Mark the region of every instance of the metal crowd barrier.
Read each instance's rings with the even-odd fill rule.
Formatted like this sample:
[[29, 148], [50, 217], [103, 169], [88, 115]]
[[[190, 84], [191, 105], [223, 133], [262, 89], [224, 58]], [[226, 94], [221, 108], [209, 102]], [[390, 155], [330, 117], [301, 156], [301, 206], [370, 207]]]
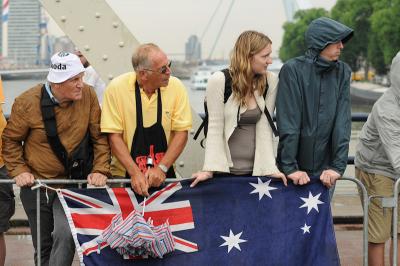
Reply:
[[[52, 180], [35, 180], [35, 186], [34, 184], [31, 189], [36, 189], [36, 199], [37, 229], [36, 227], [37, 233], [37, 265], [41, 265], [41, 245], [40, 241], [41, 237], [40, 228], [41, 224], [40, 223], [40, 186], [34, 187], [41, 184], [49, 185], [54, 184], [77, 184], [81, 188], [83, 184], [87, 183], [86, 179], [79, 180], [61, 179], [56, 179]], [[130, 183], [130, 179], [109, 179], [106, 184], [115, 184]], [[186, 180], [192, 178], [186, 178], [184, 179], [166, 179], [165, 182], [167, 183], [176, 182], [177, 180], [181, 181]], [[15, 181], [10, 179], [11, 180], [0, 180], [0, 183], [15, 184]]]
[[346, 180], [354, 182], [361, 189], [362, 195], [363, 216], [363, 264], [364, 266], [368, 266], [368, 223], [369, 221], [368, 216], [369, 202], [370, 200], [368, 196], [367, 191], [365, 187], [360, 180], [356, 179], [352, 177], [342, 177], [336, 181]]
[[[359, 180], [352, 177], [342, 177], [337, 181], [345, 180], [355, 182], [357, 186], [361, 189], [362, 194], [363, 218], [363, 265], [368, 266], [368, 215], [369, 203], [372, 197], [368, 197], [367, 191], [364, 185]], [[40, 189], [36, 189], [37, 193], [37, 200], [36, 198], [37, 209], [37, 265], [41, 265], [40, 224]], [[40, 180], [41, 183], [46, 185], [57, 184], [76, 184], [80, 187], [88, 182], [86, 179], [78, 180], [59, 179], [55, 180]], [[395, 183], [394, 192], [394, 196], [393, 213], [397, 213], [398, 207], [397, 203], [400, 179]], [[366, 113], [352, 113], [352, 122], [365, 122], [368, 116]], [[130, 180], [126, 179], [109, 179], [106, 184], [115, 184], [130, 183]], [[393, 265], [397, 265], [397, 241], [394, 241], [393, 246]], [[397, 215], [393, 215], [393, 236], [397, 236]], [[186, 178], [184, 179], [166, 179], [166, 182], [175, 182], [192, 178]], [[348, 164], [354, 164], [354, 156], [349, 156], [348, 160]], [[0, 180], [0, 183], [10, 183], [14, 184], [15, 180]], [[203, 118], [205, 114], [199, 114]], [[35, 180], [36, 185], [40, 183]]]
[[[82, 185], [87, 183], [87, 180], [84, 179], [80, 180], [58, 179], [56, 180], [35, 180], [35, 185], [31, 188], [36, 190], [36, 199], [37, 229], [37, 265], [41, 265], [41, 245], [40, 241], [41, 237], [40, 230], [41, 225], [40, 220], [40, 186], [33, 188], [36, 185], [43, 184], [47, 185], [58, 184], [77, 184], [79, 188], [83, 186]], [[358, 180], [354, 178], [350, 177], [342, 177], [337, 181], [346, 180], [351, 181], [356, 183], [360, 188], [362, 192], [363, 203], [363, 208], [364, 212], [363, 217], [363, 265], [368, 266], [368, 207], [369, 201], [366, 189], [362, 183]], [[117, 184], [130, 183], [130, 179], [109, 179], [106, 184]], [[184, 178], [182, 179], [166, 179], [165, 182], [168, 183], [186, 180], [193, 179], [191, 178]], [[8, 183], [15, 184], [15, 180], [0, 180], [0, 183]]]
[[[393, 209], [392, 216], [392, 240], [393, 244], [392, 263], [393, 265], [397, 265], [398, 257], [398, 249], [397, 251], [398, 243], [398, 204], [399, 190], [400, 179], [397, 179], [394, 185], [393, 192], [393, 197], [387, 197], [379, 195], [372, 195], [368, 197], [367, 201], [365, 201], [365, 197], [363, 194], [364, 217], [364, 226], [363, 230], [364, 238], [364, 265], [368, 265], [368, 208], [370, 203], [373, 198], [380, 198], [382, 205], [382, 209], [387, 208]], [[368, 119], [368, 114], [364, 113], [352, 113], [352, 122], [364, 122]], [[354, 156], [349, 156], [348, 160], [348, 164], [354, 164]], [[357, 180], [362, 186], [364, 195], [368, 195], [362, 183]], [[367, 209], [364, 209], [366, 205]]]
[[398, 240], [397, 242], [398, 234], [397, 230], [398, 220], [398, 199], [399, 189], [400, 179], [397, 179], [397, 180], [394, 185], [393, 202], [393, 212], [392, 221], [393, 225], [392, 229], [393, 249], [393, 265], [397, 265], [397, 261], [398, 249], [397, 251], [398, 245]]

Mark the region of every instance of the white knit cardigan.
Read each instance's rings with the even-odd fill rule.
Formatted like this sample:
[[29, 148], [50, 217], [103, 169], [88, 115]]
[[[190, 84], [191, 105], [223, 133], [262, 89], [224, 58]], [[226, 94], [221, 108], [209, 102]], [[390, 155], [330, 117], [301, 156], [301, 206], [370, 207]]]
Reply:
[[[219, 71], [213, 74], [208, 81], [206, 92], [207, 105], [209, 116], [208, 133], [206, 141], [205, 156], [203, 171], [222, 172], [230, 173], [229, 168], [233, 166], [228, 141], [237, 126], [237, 111], [239, 107], [239, 103], [235, 100], [232, 93], [225, 104], [223, 104], [224, 96], [225, 77], [223, 73]], [[255, 155], [252, 176], [264, 176], [279, 172], [275, 161], [273, 132], [264, 113], [264, 106], [266, 106], [272, 117], [273, 111], [274, 113], [278, 79], [276, 75], [271, 72], [267, 72], [267, 78], [269, 86], [265, 101], [263, 97], [256, 90], [255, 95], [257, 104], [262, 112], [262, 114], [256, 125], [256, 142]], [[240, 107], [240, 115], [248, 109], [245, 107]]]

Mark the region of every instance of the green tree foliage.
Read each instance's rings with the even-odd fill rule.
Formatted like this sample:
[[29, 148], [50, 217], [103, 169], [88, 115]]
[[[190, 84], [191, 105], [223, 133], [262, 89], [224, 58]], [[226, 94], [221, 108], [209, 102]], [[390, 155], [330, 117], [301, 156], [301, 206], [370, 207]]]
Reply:
[[357, 71], [362, 67], [364, 67], [367, 74], [369, 64], [367, 60], [371, 34], [371, 28], [369, 19], [373, 11], [372, 4], [371, 5], [372, 0], [338, 0], [331, 11], [332, 18], [350, 27], [354, 30], [354, 36], [345, 46], [345, 48], [342, 53], [341, 60], [342, 60], [349, 64], [353, 71]]
[[[378, 60], [383, 62], [386, 66], [387, 71], [392, 59], [400, 49], [400, 0], [380, 0], [373, 3], [374, 12], [370, 18], [372, 31], [377, 35], [375, 40], [376, 44], [375, 48], [380, 50], [380, 55], [384, 58]], [[370, 60], [377, 60], [375, 50], [370, 52], [371, 55]]]
[[284, 31], [283, 41], [281, 47], [279, 51], [279, 55], [280, 59], [284, 62], [291, 58], [299, 56], [304, 54], [307, 49], [305, 41], [305, 33], [310, 22], [315, 19], [324, 16], [329, 16], [329, 13], [325, 9], [319, 8], [317, 9], [301, 10], [297, 12], [294, 17], [294, 22], [286, 22], [283, 27]]
[[389, 65], [385, 64], [382, 47], [379, 44], [379, 40], [377, 36], [377, 34], [373, 34], [370, 39], [370, 42], [368, 52], [368, 60], [374, 68], [376, 73], [376, 74], [383, 75], [387, 73], [388, 71], [388, 66]]
[[[363, 67], [367, 76], [369, 66], [373, 67], [377, 74], [387, 74], [392, 59], [400, 49], [400, 0], [338, 0], [331, 11], [331, 17], [354, 29], [354, 37], [346, 44], [342, 54], [341, 59], [349, 64], [354, 72]], [[323, 16], [329, 16], [329, 13], [323, 9], [311, 9], [300, 11], [296, 13], [294, 22], [286, 22], [283, 27], [285, 31], [281, 48], [279, 52], [279, 56], [282, 61], [304, 54], [306, 47], [304, 35], [310, 22], [314, 19]]]

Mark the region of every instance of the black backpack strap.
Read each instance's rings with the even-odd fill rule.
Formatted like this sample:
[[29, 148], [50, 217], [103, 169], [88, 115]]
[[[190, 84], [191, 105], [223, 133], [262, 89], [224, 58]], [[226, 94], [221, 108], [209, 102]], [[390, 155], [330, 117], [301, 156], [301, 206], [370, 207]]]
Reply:
[[[231, 86], [232, 82], [231, 76], [228, 68], [221, 70], [225, 77], [224, 96], [224, 104], [226, 103], [232, 92]], [[208, 126], [208, 114], [207, 103], [205, 99], [204, 103], [205, 117], [204, 117], [202, 122], [196, 132], [193, 138], [196, 141], [198, 137], [203, 129], [204, 127], [204, 136], [207, 136]], [[203, 146], [202, 142], [201, 145]]]
[[[265, 114], [272, 130], [276, 138], [278, 135], [278, 131], [269, 112], [266, 106], [265, 105], [264, 112]], [[268, 81], [267, 79], [266, 87], [263, 94], [264, 102], [266, 98], [266, 97], [269, 87]]]
[[50, 145], [53, 151], [59, 160], [63, 165], [67, 173], [67, 169], [69, 169], [68, 164], [68, 154], [61, 142], [58, 136], [57, 127], [55, 116], [54, 107], [55, 103], [51, 100], [45, 88], [45, 85], [43, 85], [41, 95], [41, 111], [47, 138]]
[[201, 132], [201, 130], [204, 128], [205, 124], [204, 118], [203, 120], [196, 132], [193, 138], [195, 140], [197, 140], [198, 137]]
[[208, 120], [208, 112], [207, 105], [206, 101], [204, 101], [204, 105], [205, 115], [202, 122], [196, 132], [193, 138], [194, 140], [198, 140], [197, 139], [199, 135], [203, 129], [204, 127], [204, 135], [207, 136]]
[[224, 97], [224, 104], [226, 103], [232, 93], [232, 80], [231, 75], [228, 68], [227, 68], [220, 71], [223, 72], [223, 73], [225, 77]]

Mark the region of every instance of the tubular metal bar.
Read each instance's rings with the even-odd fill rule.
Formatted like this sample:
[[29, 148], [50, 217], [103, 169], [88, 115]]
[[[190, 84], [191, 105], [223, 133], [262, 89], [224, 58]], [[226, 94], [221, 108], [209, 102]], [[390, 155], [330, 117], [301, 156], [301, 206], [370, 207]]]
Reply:
[[393, 265], [397, 265], [397, 261], [398, 249], [397, 251], [398, 243], [397, 241], [398, 237], [398, 232], [397, 228], [398, 220], [398, 214], [397, 216], [398, 210], [398, 199], [399, 189], [400, 179], [397, 179], [394, 186], [394, 196], [393, 194], [394, 201], [394, 205], [392, 217], [392, 221], [393, 241]]
[[[36, 202], [37, 226], [36, 231], [37, 229], [37, 246], [36, 250], [37, 254], [37, 265], [41, 265], [41, 234], [40, 229], [41, 225], [40, 220], [40, 187], [36, 188], [36, 196], [37, 194]], [[80, 188], [81, 187], [83, 183], [84, 184], [88, 182], [86, 179], [78, 180], [61, 179], [59, 180], [40, 180], [41, 183], [46, 184], [78, 184]], [[110, 179], [106, 182], [109, 183], [130, 183], [130, 179]], [[166, 183], [170, 183], [180, 181], [194, 179], [192, 178], [186, 178], [182, 179], [166, 179], [165, 181]], [[10, 180], [0, 180], [0, 183], [14, 183], [16, 182], [12, 179], [8, 179]], [[40, 184], [39, 183], [36, 179], [35, 182], [36, 184]]]
[[40, 216], [40, 188], [39, 188], [37, 189], [36, 190], [36, 194], [37, 198], [36, 199], [36, 204], [37, 210], [36, 208], [37, 220], [36, 218], [37, 226], [37, 250], [36, 248], [37, 256], [37, 265], [41, 265], [41, 232], [40, 227], [41, 229]]
[[[351, 114], [352, 122], [363, 122], [367, 121], [367, 120], [369, 113], [353, 113]], [[204, 121], [205, 114], [206, 113], [199, 113], [199, 115]], [[273, 120], [276, 121], [276, 117], [274, 113], [273, 118]]]
[[[355, 182], [362, 192], [363, 203], [363, 264], [364, 266], [368, 266], [368, 217], [369, 201], [367, 191], [365, 187], [362, 183], [361, 181], [352, 177], [341, 177], [341, 178], [337, 180], [346, 180], [350, 181]], [[397, 204], [396, 207], [397, 209]]]
[[[363, 201], [363, 265], [368, 266], [368, 215], [369, 201], [366, 189], [362, 183], [359, 180], [352, 177], [341, 177], [338, 181], [342, 180], [346, 180], [354, 182], [361, 188]], [[37, 237], [38, 235], [37, 244], [37, 257], [38, 265], [40, 265], [40, 248], [41, 250], [40, 241], [40, 189], [37, 189]], [[40, 180], [41, 183], [46, 184], [83, 184], [87, 183], [87, 179], [78, 180], [60, 179], [55, 180]], [[110, 179], [106, 182], [110, 184], [117, 183], [128, 183], [131, 181], [128, 179]], [[181, 179], [166, 179], [165, 182], [168, 183], [187, 180], [191, 180], [194, 178], [183, 178]], [[8, 180], [0, 180], [0, 183], [16, 183], [12, 178]], [[399, 182], [396, 182], [395, 189], [397, 193], [398, 187]], [[397, 224], [397, 215], [394, 215], [393, 222], [395, 218]], [[394, 208], [397, 210], [397, 203]], [[34, 183], [39, 183], [36, 179]], [[398, 247], [397, 246], [397, 242], [393, 243]], [[395, 228], [396, 232], [397, 234], [397, 228]]]
[[[43, 184], [85, 184], [89, 182], [85, 179], [78, 180], [62, 179], [42, 179], [39, 181]], [[164, 183], [170, 183], [177, 182], [195, 179], [191, 177], [189, 178], [178, 178], [180, 179], [174, 178], [169, 178], [165, 179]], [[130, 183], [130, 179], [108, 179], [106, 184], [125, 183]], [[15, 180], [11, 179], [7, 179], [9, 180], [0, 180], [0, 183], [7, 183], [15, 184]], [[35, 180], [35, 184], [39, 184], [37, 180]]]

